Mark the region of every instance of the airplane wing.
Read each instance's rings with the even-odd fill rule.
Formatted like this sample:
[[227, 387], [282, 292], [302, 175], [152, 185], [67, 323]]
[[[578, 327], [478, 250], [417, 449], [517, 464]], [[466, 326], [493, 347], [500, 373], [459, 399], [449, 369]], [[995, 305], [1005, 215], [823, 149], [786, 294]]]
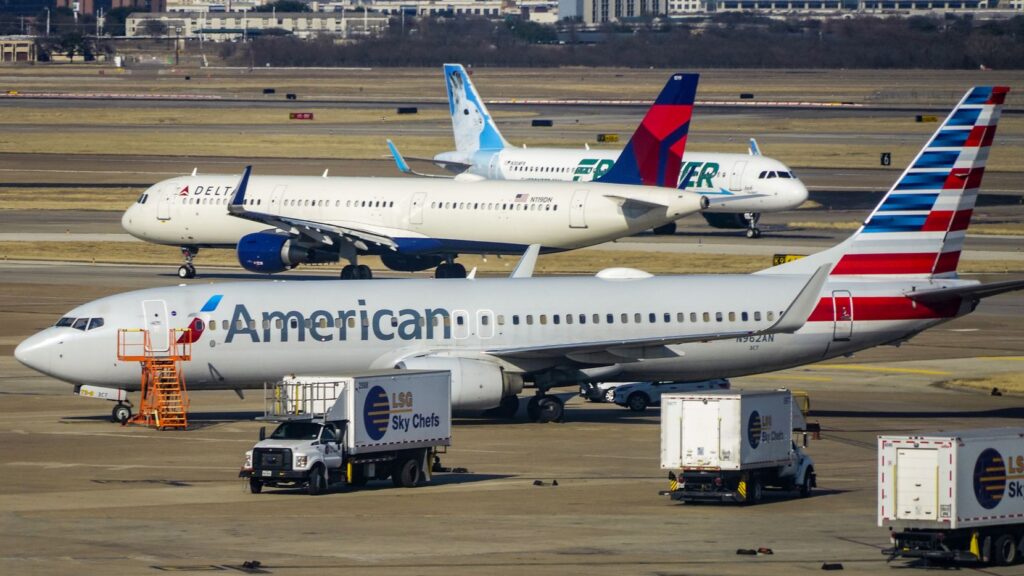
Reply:
[[330, 245], [337, 239], [352, 243], [357, 249], [366, 250], [368, 243], [397, 249], [397, 243], [390, 237], [353, 227], [342, 226], [249, 210], [245, 206], [245, 195], [252, 170], [252, 166], [247, 166], [228, 205], [228, 213], [236, 217], [266, 224], [292, 234], [307, 237], [317, 242]]
[[676, 354], [664, 348], [665, 346], [782, 333], [794, 333], [803, 326], [819, 300], [821, 289], [828, 277], [830, 265], [822, 265], [810, 278], [775, 324], [763, 330], [728, 331], [629, 339], [583, 342], [564, 344], [491, 349], [486, 352], [499, 357], [527, 359], [562, 357], [586, 361], [585, 355], [602, 354], [631, 359], [659, 357]]
[[[439, 178], [444, 178], [451, 179], [453, 176], [431, 174], [419, 172], [412, 169], [406, 161], [405, 157], [401, 154], [391, 139], [386, 139], [387, 145], [399, 171], [403, 173], [422, 177]], [[429, 162], [434, 162], [433, 159], [410, 158], [413, 160]]]
[[972, 298], [978, 300], [1011, 291], [1024, 289], [1024, 280], [1012, 280], [986, 284], [978, 284], [949, 288], [943, 288], [905, 293], [907, 297], [915, 301], [925, 303], [937, 303], [946, 302], [956, 298]]

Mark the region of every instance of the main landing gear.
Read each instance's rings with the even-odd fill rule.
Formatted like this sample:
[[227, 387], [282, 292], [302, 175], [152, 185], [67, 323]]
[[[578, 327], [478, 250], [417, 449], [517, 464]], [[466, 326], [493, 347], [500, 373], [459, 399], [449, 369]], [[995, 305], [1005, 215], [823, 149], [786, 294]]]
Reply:
[[200, 250], [196, 247], [182, 246], [180, 249], [185, 261], [183, 265], [179, 267], [177, 273], [180, 279], [191, 279], [196, 277], [196, 270], [193, 264], [193, 260]]
[[527, 413], [530, 420], [536, 422], [542, 423], [549, 422], [558, 422], [562, 421], [564, 414], [564, 404], [562, 400], [556, 396], [547, 394], [543, 392], [537, 392], [539, 393], [529, 400], [527, 407]]
[[761, 214], [757, 213], [748, 212], [744, 213], [744, 217], [747, 221], [748, 227], [746, 231], [746, 237], [750, 239], [761, 238], [761, 230], [757, 227]]
[[343, 267], [340, 273], [340, 278], [343, 280], [368, 280], [373, 278], [372, 271], [367, 265], [356, 265], [350, 264]]
[[466, 278], [467, 272], [464, 266], [458, 263], [450, 262], [439, 264], [435, 271], [435, 278]]

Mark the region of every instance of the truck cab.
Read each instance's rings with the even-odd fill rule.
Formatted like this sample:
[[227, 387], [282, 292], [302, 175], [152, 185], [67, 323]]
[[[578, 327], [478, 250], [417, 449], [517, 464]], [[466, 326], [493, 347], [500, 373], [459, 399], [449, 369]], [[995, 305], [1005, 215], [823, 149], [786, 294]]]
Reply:
[[252, 471], [249, 477], [250, 488], [253, 493], [259, 493], [264, 485], [275, 486], [290, 486], [307, 485], [315, 494], [323, 489], [318, 478], [329, 484], [339, 482], [345, 454], [344, 439], [347, 422], [319, 422], [308, 420], [283, 422], [266, 438], [261, 440], [250, 450], [246, 452], [244, 470]]

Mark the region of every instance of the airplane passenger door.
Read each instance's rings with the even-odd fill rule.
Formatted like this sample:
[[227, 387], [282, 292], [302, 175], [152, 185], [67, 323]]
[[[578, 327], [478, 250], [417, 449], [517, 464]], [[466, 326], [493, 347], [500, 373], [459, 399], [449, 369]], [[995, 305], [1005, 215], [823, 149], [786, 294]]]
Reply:
[[173, 189], [168, 188], [163, 191], [164, 192], [160, 198], [157, 210], [157, 219], [164, 221], [171, 219], [171, 207], [174, 197]]
[[271, 194], [270, 212], [274, 214], [280, 214], [284, 195], [288, 186], [283, 185], [279, 185], [274, 187]]
[[853, 305], [852, 296], [849, 291], [833, 291], [834, 323], [834, 335], [833, 340], [838, 341], [847, 341], [851, 339], [853, 330]]
[[747, 162], [745, 161], [739, 161], [734, 163], [730, 177], [730, 182], [729, 187], [730, 191], [742, 191], [742, 186], [743, 176]]
[[423, 212], [426, 194], [425, 192], [418, 192], [413, 195], [410, 207], [410, 212], [409, 219], [411, 224], [423, 224]]
[[470, 314], [465, 310], [453, 310], [451, 315], [453, 324], [452, 331], [452, 335], [455, 340], [462, 340], [469, 337], [470, 329], [469, 323], [470, 321]]
[[576, 190], [573, 194], [570, 209], [570, 228], [587, 228], [585, 213], [586, 200], [588, 195], [588, 190]]
[[480, 339], [489, 339], [493, 337], [495, 332], [495, 328], [494, 326], [495, 320], [493, 311], [489, 310], [481, 310], [477, 312], [477, 334]]
[[150, 343], [150, 351], [157, 352], [165, 352], [169, 350], [170, 342], [170, 336], [169, 327], [167, 319], [167, 308], [165, 300], [146, 300], [142, 302], [145, 321], [144, 322], [144, 328], [149, 331]]
[[499, 179], [501, 170], [500, 159], [500, 153], [496, 153], [491, 156], [489, 167], [489, 179]]

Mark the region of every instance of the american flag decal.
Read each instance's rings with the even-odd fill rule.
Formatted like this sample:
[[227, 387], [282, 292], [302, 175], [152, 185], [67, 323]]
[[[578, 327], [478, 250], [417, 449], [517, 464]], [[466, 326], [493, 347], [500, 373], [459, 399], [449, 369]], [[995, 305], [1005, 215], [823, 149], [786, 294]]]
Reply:
[[529, 195], [524, 193], [520, 194], [515, 195], [515, 202], [527, 202], [529, 197]]

